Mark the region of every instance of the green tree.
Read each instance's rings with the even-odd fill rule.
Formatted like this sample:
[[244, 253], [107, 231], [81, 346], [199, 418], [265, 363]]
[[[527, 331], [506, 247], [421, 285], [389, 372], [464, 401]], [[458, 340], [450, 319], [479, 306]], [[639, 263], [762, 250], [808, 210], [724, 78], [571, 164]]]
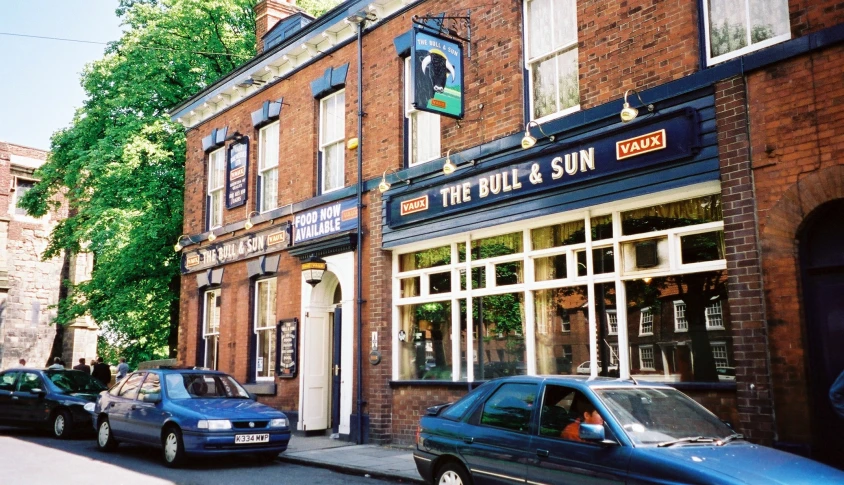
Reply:
[[340, 4], [344, 0], [298, 0], [297, 5], [314, 17], [319, 17], [331, 9]]
[[166, 112], [255, 55], [254, 0], [122, 0], [117, 11], [125, 30], [121, 38], [109, 45], [103, 58], [86, 66], [80, 81], [88, 97], [68, 127], [52, 135], [50, 160], [36, 173], [40, 180], [21, 202], [31, 214], [41, 215], [65, 200], [69, 207], [69, 217], [57, 224], [43, 258], [85, 250], [93, 253], [95, 262], [91, 279], [71, 286], [68, 297], [59, 302], [57, 324], [68, 324], [81, 315], [90, 314], [103, 329], [98, 351], [107, 357], [125, 356], [130, 363], [175, 354], [179, 309], [179, 257], [171, 247], [182, 231], [185, 147], [183, 128], [171, 122]]

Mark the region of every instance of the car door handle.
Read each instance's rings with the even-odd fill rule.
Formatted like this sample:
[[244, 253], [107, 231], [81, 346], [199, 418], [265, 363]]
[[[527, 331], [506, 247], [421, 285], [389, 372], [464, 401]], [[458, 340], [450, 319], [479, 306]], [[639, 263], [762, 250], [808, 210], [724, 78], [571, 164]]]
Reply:
[[474, 438], [472, 437], [465, 437], [464, 436], [463, 441], [468, 444], [472, 444], [474, 442]]
[[549, 455], [549, 451], [547, 450], [541, 449], [537, 449], [536, 454], [541, 457], [548, 457]]
[[17, 396], [13, 396], [12, 395], [11, 400], [19, 400], [19, 397]]

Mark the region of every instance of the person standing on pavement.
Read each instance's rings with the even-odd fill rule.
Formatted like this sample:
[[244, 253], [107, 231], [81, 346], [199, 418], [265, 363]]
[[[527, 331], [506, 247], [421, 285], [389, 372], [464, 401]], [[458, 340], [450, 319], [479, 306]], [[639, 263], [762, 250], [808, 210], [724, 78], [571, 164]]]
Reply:
[[58, 357], [54, 357], [53, 362], [54, 363], [47, 368], [49, 369], [63, 369], [65, 368], [60, 357], [56, 356]]
[[111, 371], [109, 365], [105, 363], [101, 356], [98, 361], [96, 358], [93, 365], [92, 373], [92, 377], [94, 378], [106, 386], [110, 385], [111, 377]]
[[126, 363], [126, 359], [122, 357], [119, 359], [120, 363], [117, 367], [116, 381], [120, 381], [122, 379], [127, 375], [129, 371], [129, 367]]
[[78, 370], [84, 372], [89, 375], [91, 374], [91, 370], [90, 366], [86, 364], [86, 359], [84, 358], [80, 358], [79, 360], [79, 364], [73, 367], [74, 370]]

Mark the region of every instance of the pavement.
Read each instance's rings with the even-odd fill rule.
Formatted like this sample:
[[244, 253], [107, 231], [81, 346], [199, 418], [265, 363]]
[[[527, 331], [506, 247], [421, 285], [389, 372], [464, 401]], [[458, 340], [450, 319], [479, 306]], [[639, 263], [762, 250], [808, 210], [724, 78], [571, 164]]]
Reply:
[[300, 436], [294, 435], [291, 439], [287, 450], [278, 456], [279, 461], [330, 469], [344, 473], [406, 483], [424, 484], [415, 466], [412, 447], [384, 446], [370, 444], [360, 445], [324, 436]]

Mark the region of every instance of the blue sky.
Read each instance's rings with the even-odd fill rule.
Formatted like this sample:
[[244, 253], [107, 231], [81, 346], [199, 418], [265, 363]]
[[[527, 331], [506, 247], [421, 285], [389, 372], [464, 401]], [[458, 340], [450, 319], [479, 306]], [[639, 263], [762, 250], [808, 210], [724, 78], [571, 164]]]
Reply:
[[50, 137], [55, 131], [70, 125], [75, 111], [84, 102], [84, 93], [80, 85], [80, 75], [85, 65], [102, 57], [106, 45], [61, 41], [4, 35], [13, 34], [61, 38], [95, 42], [107, 42], [119, 39], [121, 31], [115, 12], [119, 0], [0, 0], [0, 94], [0, 140], [41, 149], [49, 149]]

